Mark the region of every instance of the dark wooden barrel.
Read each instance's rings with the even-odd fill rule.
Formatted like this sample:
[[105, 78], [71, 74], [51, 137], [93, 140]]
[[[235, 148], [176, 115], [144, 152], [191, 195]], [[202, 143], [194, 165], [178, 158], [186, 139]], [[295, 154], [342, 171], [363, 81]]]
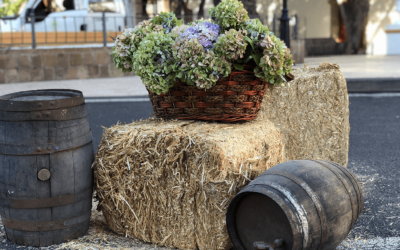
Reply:
[[48, 246], [54, 244], [58, 244], [83, 235], [88, 231], [91, 212], [93, 180], [93, 174], [91, 168], [93, 157], [92, 135], [88, 122], [84, 98], [81, 92], [72, 90], [39, 90], [14, 93], [0, 97], [0, 213], [8, 239], [17, 244], [31, 246]]
[[283, 246], [278, 249], [292, 250], [324, 250], [335, 249], [345, 238], [353, 227], [363, 208], [363, 201], [361, 189], [354, 175], [345, 168], [336, 163], [324, 161], [298, 160], [287, 162], [277, 165], [266, 171], [251, 182], [236, 195], [229, 205], [226, 218], [228, 233], [236, 250], [246, 250], [258, 249], [253, 247], [254, 242], [263, 242], [271, 245], [276, 240], [283, 239]]

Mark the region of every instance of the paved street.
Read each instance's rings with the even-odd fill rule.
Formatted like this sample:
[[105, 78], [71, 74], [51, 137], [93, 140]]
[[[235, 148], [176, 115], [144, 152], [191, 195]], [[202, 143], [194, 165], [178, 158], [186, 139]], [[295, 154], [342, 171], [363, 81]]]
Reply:
[[[400, 183], [398, 179], [400, 175], [400, 92], [395, 93], [363, 94], [350, 93], [350, 122], [351, 126], [349, 160], [348, 168], [356, 174], [363, 188], [364, 200], [364, 210], [354, 228], [346, 240], [339, 246], [338, 250], [400, 249], [400, 193]], [[96, 150], [100, 140], [103, 127], [109, 127], [117, 123], [129, 123], [136, 120], [150, 117], [152, 109], [147, 96], [147, 92], [139, 77], [134, 77], [73, 80], [9, 84], [0, 84], [0, 95], [26, 90], [51, 88], [62, 89], [68, 88], [81, 90], [86, 98], [89, 121], [92, 129], [94, 146]], [[317, 66], [320, 62], [327, 61], [339, 64], [343, 73], [347, 79], [358, 81], [378, 79], [377, 86], [381, 84], [380, 79], [385, 78], [400, 79], [400, 56], [373, 57], [361, 56], [338, 56], [311, 58], [306, 58], [306, 64], [312, 67]], [[0, 249], [33, 249], [14, 245], [5, 239], [4, 232], [0, 223]], [[134, 249], [155, 249], [150, 245], [143, 245], [139, 243], [133, 243]]]
[[[400, 183], [398, 179], [400, 175], [400, 154], [400, 94], [393, 94], [365, 94], [361, 95], [353, 94], [350, 98], [350, 125], [351, 123], [349, 162], [348, 168], [356, 174], [363, 188], [364, 200], [364, 211], [349, 236], [338, 249], [400, 249], [400, 193]], [[93, 133], [96, 149], [102, 133], [102, 126], [108, 127], [118, 122], [122, 123], [149, 117], [151, 112], [151, 104], [147, 101], [142, 100], [147, 98], [140, 96], [128, 99], [88, 99], [87, 107], [89, 116], [89, 120]], [[28, 249], [26, 248], [19, 248], [4, 239], [0, 231], [0, 249]]]

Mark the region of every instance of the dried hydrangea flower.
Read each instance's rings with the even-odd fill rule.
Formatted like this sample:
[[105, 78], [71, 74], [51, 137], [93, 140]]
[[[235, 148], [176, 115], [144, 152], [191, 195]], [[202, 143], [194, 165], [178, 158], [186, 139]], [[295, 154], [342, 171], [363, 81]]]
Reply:
[[233, 29], [228, 30], [230, 31], [225, 31], [225, 34], [219, 36], [215, 44], [215, 48], [214, 50], [217, 55], [222, 58], [223, 57], [229, 61], [232, 62], [240, 58], [243, 58], [247, 45], [244, 39], [247, 33], [244, 29], [244, 31], [241, 30], [237, 31]]
[[132, 66], [131, 68], [132, 63], [131, 56], [132, 55], [131, 50], [131, 37], [133, 34], [133, 29], [125, 29], [122, 34], [116, 37], [114, 47], [112, 48], [113, 52], [111, 53], [113, 57], [113, 61], [116, 68], [121, 69], [123, 72], [132, 71]]
[[188, 28], [184, 30], [185, 31], [181, 33], [180, 39], [197, 39], [198, 42], [202, 45], [204, 49], [208, 50], [213, 48], [217, 38], [219, 34], [219, 25], [215, 24], [211, 22], [207, 21], [201, 22], [202, 21], [198, 22], [195, 22]]
[[172, 29], [171, 34], [173, 38], [177, 38], [181, 36], [181, 35], [186, 29], [190, 27], [191, 26], [185, 25], [179, 25], [181, 26], [176, 26], [176, 27]]
[[217, 57], [213, 51], [204, 49], [203, 45], [196, 39], [191, 39], [188, 38], [184, 39], [177, 39], [172, 48], [173, 49], [174, 57], [178, 60], [177, 67], [179, 71], [176, 76], [190, 85], [195, 85], [200, 89], [207, 89], [215, 85], [221, 74], [224, 77], [229, 75], [231, 71], [231, 64], [225, 59]]
[[289, 49], [287, 47], [284, 42], [271, 33], [266, 36], [260, 44], [263, 49], [264, 56], [260, 59], [260, 68], [255, 69], [256, 76], [261, 78], [273, 84], [280, 84], [286, 82], [285, 75], [291, 72], [293, 63], [292, 56]]
[[244, 23], [242, 27], [243, 29], [247, 31], [247, 35], [248, 39], [245, 39], [250, 43], [251, 43], [254, 48], [255, 51], [262, 51], [262, 49], [260, 45], [260, 43], [265, 37], [267, 35], [270, 33], [268, 28], [264, 25], [262, 24], [260, 20], [256, 18], [257, 19], [252, 19]]
[[115, 41], [114, 47], [112, 48], [113, 52], [111, 53], [113, 57], [114, 64], [117, 68], [122, 70], [123, 72], [132, 71], [132, 60], [131, 58], [138, 48], [144, 37], [150, 33], [159, 32], [169, 33], [176, 25], [181, 23], [176, 19], [175, 15], [171, 12], [172, 13], [162, 13], [158, 15], [152, 19], [141, 22], [136, 26], [132, 29], [125, 29], [122, 34], [118, 35]]
[[167, 93], [172, 86], [174, 85], [176, 77], [176, 65], [172, 50], [172, 46], [174, 42], [171, 35], [160, 32], [155, 32], [149, 34], [144, 37], [137, 50], [132, 57], [133, 69], [138, 76], [140, 76], [143, 82], [149, 90], [157, 94]]
[[224, 0], [219, 3], [216, 7], [210, 8], [209, 13], [213, 21], [219, 25], [223, 30], [228, 30], [232, 28], [235, 28], [245, 22], [249, 20], [248, 14], [244, 7], [242, 3], [237, 0]]
[[163, 28], [165, 33], [170, 33], [174, 27], [178, 26], [182, 24], [182, 21], [179, 21], [176, 17], [174, 13], [172, 12], [167, 13], [161, 12], [161, 13], [155, 16], [154, 18], [150, 19], [150, 23], [151, 22], [156, 25], [161, 25]]

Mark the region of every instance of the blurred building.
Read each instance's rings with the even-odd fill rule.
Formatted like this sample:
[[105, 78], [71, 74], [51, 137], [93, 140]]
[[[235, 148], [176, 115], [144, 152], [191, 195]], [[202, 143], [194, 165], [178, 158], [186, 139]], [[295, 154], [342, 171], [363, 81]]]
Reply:
[[[292, 18], [291, 25], [296, 27], [297, 39], [305, 39], [306, 49], [308, 55], [320, 55], [339, 54], [344, 53], [344, 44], [346, 41], [346, 34], [345, 29], [338, 5], [347, 0], [288, 0], [289, 13]], [[373, 55], [400, 54], [400, 35], [400, 26], [394, 26], [397, 21], [400, 25], [400, 0], [374, 0], [370, 0], [370, 8], [368, 16], [365, 21], [365, 25], [359, 53], [365, 53]], [[203, 17], [208, 18], [208, 9], [220, 0], [136, 0], [134, 6], [136, 18], [136, 23], [148, 18], [162, 11], [170, 11], [179, 12], [186, 21], [190, 21]], [[275, 23], [275, 30], [279, 31], [279, 18], [281, 14], [282, 4], [282, 0], [242, 0], [246, 6], [252, 6], [247, 8], [252, 17], [257, 17], [272, 30]], [[202, 14], [198, 14], [202, 7]], [[293, 18], [297, 13], [297, 19]], [[396, 9], [396, 1], [398, 6]]]

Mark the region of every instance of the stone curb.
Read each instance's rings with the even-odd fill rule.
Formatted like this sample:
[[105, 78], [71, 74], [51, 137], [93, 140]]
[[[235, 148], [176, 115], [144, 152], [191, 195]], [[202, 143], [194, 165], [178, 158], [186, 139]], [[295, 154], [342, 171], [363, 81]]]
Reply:
[[400, 78], [352, 78], [350, 79], [346, 79], [347, 83], [348, 91], [348, 93], [362, 93], [385, 92], [400, 92]]

